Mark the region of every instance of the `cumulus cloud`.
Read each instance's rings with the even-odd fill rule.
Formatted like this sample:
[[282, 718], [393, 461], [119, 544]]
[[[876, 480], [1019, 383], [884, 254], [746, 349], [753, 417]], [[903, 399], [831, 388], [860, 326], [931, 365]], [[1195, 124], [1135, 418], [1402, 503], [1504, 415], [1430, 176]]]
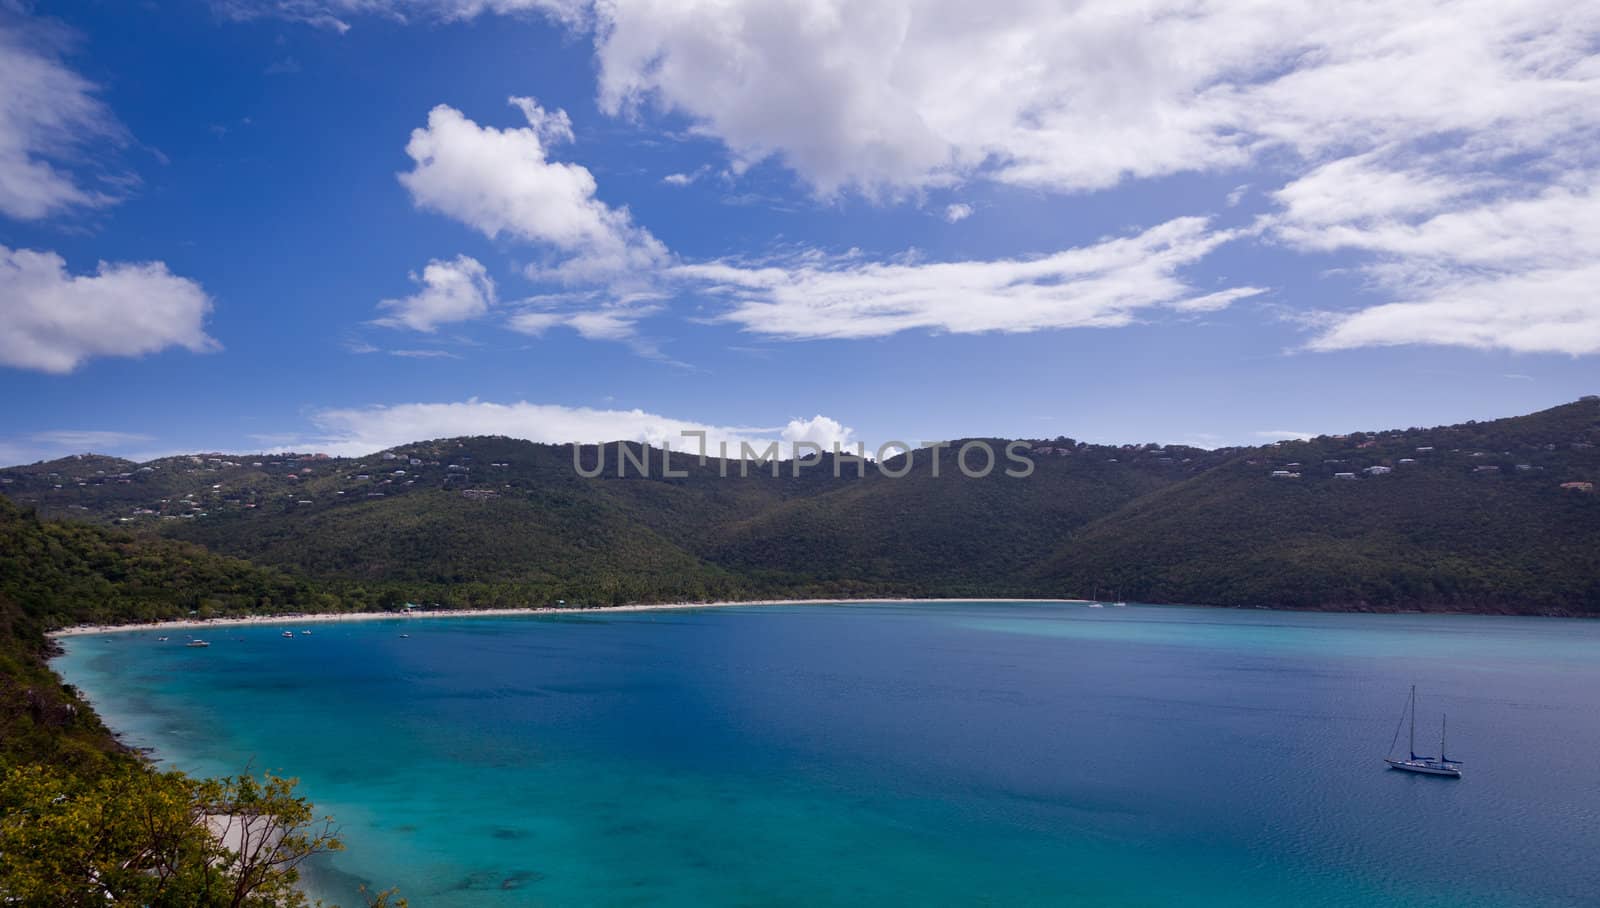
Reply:
[[602, 409], [521, 402], [502, 404], [475, 400], [443, 403], [416, 403], [349, 409], [328, 409], [314, 413], [312, 419], [322, 436], [286, 447], [311, 447], [341, 456], [358, 456], [421, 439], [475, 435], [501, 435], [552, 444], [591, 444], [623, 440], [655, 445], [670, 444], [675, 450], [699, 452], [699, 439], [686, 433], [704, 432], [708, 451], [714, 454], [722, 443], [728, 444], [730, 453], [737, 453], [742, 441], [763, 450], [771, 441], [783, 442], [786, 455], [795, 440], [819, 441], [824, 438], [852, 439], [853, 431], [826, 417], [791, 421], [788, 425], [775, 427], [729, 426], [668, 417], [638, 409]]
[[825, 194], [843, 187], [897, 190], [977, 177], [1068, 190], [1100, 189], [1131, 178], [1237, 167], [1270, 152], [1284, 151], [1313, 161], [1332, 151], [1493, 129], [1532, 144], [1578, 120], [1594, 124], [1597, 73], [1590, 62], [1600, 13], [1549, 0], [1512, 5], [1490, 2], [1357, 3], [1333, 17], [1312, 0], [1262, 4], [1241, 2], [1132, 4], [1111, 0], [1064, 4], [1051, 0], [1008, 0], [979, 6], [948, 0], [896, 0], [867, 4], [838, 0], [684, 0], [674, 3], [615, 0], [597, 6], [601, 104], [611, 112], [649, 107], [685, 114], [744, 165], [776, 156]]
[[580, 165], [549, 160], [550, 147], [573, 139], [570, 121], [564, 110], [547, 111], [531, 98], [510, 98], [527, 120], [528, 127], [498, 129], [477, 124], [452, 107], [439, 105], [429, 113], [427, 126], [413, 131], [405, 152], [413, 159], [414, 169], [398, 175], [418, 206], [462, 222], [492, 238], [503, 235], [537, 244], [553, 252], [556, 262], [540, 274], [572, 281], [607, 279], [653, 268], [665, 255], [665, 248], [647, 231], [634, 225], [627, 208], [613, 208], [597, 198], [594, 175]]
[[854, 430], [829, 417], [819, 414], [809, 419], [792, 419], [780, 432], [782, 440], [792, 445], [798, 442], [802, 442], [814, 444], [827, 451], [833, 450], [836, 444], [840, 450], [852, 450], [858, 442]]
[[85, 163], [85, 153], [91, 144], [119, 144], [125, 140], [123, 128], [107, 107], [96, 97], [96, 86], [65, 65], [61, 58], [71, 36], [46, 22], [26, 20], [0, 4], [0, 85], [6, 86], [0, 93], [0, 214], [23, 220], [39, 219], [75, 208], [98, 207], [116, 202], [115, 195], [85, 183], [73, 170]]
[[204, 321], [213, 303], [198, 283], [172, 274], [164, 263], [100, 263], [93, 275], [70, 275], [63, 259], [55, 253], [0, 247], [0, 365], [60, 374], [74, 371], [83, 361], [96, 356], [138, 356], [174, 347], [205, 353], [221, 346], [204, 332]]
[[947, 206], [944, 212], [944, 219], [949, 223], [956, 223], [972, 215], [974, 210], [970, 205], [963, 203], [955, 203]]
[[678, 265], [671, 271], [676, 278], [699, 287], [701, 293], [727, 301], [731, 308], [724, 318], [752, 332], [792, 339], [877, 337], [915, 329], [956, 333], [1011, 332], [1126, 325], [1146, 308], [1215, 309], [1261, 290], [1245, 286], [1210, 294], [1198, 293], [1180, 278], [1179, 271], [1240, 234], [1210, 229], [1205, 218], [1178, 218], [1133, 236], [1115, 238], [1033, 259], [894, 264], [814, 256], [765, 266], [726, 262]]
[[404, 298], [382, 300], [378, 307], [393, 314], [375, 320], [376, 324], [431, 333], [441, 324], [470, 320], [486, 314], [496, 301], [496, 287], [483, 265], [473, 258], [461, 254], [453, 260], [432, 260], [419, 276], [413, 272], [410, 279], [421, 286], [416, 293]]

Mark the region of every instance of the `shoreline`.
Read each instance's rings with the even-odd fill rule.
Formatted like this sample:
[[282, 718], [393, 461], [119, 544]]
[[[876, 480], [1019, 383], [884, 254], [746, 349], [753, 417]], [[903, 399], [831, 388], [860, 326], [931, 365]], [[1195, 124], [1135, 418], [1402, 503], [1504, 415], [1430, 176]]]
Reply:
[[855, 598], [736, 600], [664, 603], [645, 603], [610, 606], [542, 606], [478, 609], [445, 609], [405, 612], [292, 613], [208, 619], [181, 619], [155, 622], [72, 626], [49, 631], [45, 635], [51, 639], [90, 635], [144, 631], [184, 630], [239, 626], [326, 623], [383, 620], [406, 620], [455, 617], [502, 617], [581, 613], [662, 611], [749, 606], [944, 603], [992, 602], [999, 603], [1086, 603], [1091, 600], [1060, 598], [901, 598]]

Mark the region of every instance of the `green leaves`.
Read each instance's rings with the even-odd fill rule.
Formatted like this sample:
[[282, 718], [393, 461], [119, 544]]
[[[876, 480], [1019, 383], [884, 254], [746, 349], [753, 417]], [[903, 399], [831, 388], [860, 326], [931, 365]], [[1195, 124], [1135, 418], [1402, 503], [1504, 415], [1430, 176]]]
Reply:
[[11, 898], [24, 905], [77, 906], [147, 906], [157, 908], [295, 908], [308, 904], [296, 887], [299, 865], [312, 856], [342, 849], [329, 818], [316, 816], [309, 802], [295, 794], [296, 780], [270, 775], [201, 780], [126, 763], [92, 780], [44, 765], [14, 767], [0, 781], [0, 904]]

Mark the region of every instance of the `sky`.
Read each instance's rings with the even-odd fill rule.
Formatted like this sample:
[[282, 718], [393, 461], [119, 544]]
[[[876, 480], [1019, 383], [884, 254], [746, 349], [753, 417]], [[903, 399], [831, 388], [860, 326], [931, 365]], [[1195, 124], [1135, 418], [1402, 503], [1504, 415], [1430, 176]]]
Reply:
[[1235, 446], [1310, 434], [1441, 424], [1530, 412], [1600, 391], [1600, 5], [1542, 2], [1311, 3], [1002, 0], [109, 0], [0, 5], [0, 464], [92, 451], [141, 458], [188, 451], [302, 450], [354, 455], [433, 436], [501, 433], [540, 441], [673, 440], [686, 428], [713, 438], [880, 444], [984, 436]]

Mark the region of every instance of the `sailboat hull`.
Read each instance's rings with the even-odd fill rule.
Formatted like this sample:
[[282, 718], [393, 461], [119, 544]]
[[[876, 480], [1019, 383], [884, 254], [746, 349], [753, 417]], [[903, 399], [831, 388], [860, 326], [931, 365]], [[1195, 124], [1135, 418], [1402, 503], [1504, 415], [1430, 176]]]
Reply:
[[1408, 772], [1452, 778], [1460, 778], [1462, 774], [1458, 766], [1430, 761], [1413, 761], [1386, 759], [1385, 762], [1393, 769]]

